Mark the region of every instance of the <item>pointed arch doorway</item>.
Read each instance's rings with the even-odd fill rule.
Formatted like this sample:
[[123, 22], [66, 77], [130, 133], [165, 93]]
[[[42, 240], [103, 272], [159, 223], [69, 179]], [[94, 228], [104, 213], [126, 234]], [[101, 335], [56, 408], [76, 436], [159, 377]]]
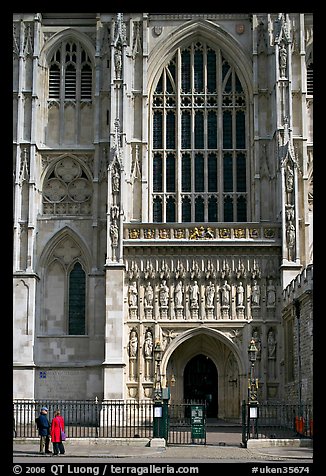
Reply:
[[218, 414], [218, 375], [216, 367], [212, 360], [203, 354], [198, 354], [187, 363], [184, 370], [184, 397], [186, 401], [187, 399], [194, 400], [202, 400], [207, 402], [207, 417], [213, 417], [217, 418]]

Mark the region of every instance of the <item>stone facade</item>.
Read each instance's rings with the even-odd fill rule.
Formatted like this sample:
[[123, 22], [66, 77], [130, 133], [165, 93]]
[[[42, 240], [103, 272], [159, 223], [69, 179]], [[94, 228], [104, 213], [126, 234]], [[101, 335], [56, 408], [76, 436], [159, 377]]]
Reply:
[[284, 362], [280, 362], [284, 367], [284, 377], [285, 399], [291, 402], [304, 402], [309, 404], [313, 404], [313, 266], [309, 265], [291, 282], [283, 292], [283, 297], [284, 307], [282, 312], [282, 316], [284, 324]]
[[[208, 388], [216, 397], [215, 414], [222, 418], [240, 418], [240, 402], [247, 397], [248, 345], [253, 336], [258, 347], [256, 368], [260, 401], [281, 400], [296, 390], [283, 373], [286, 348], [284, 338], [289, 312], [284, 293], [300, 273], [312, 264], [313, 164], [312, 114], [313, 14], [104, 13], [84, 14], [15, 13], [13, 17], [14, 221], [14, 398], [103, 399], [152, 399], [155, 376], [154, 345], [159, 340], [163, 349], [161, 368], [163, 386], [171, 386], [171, 399], [179, 400], [189, 395], [186, 378], [189, 361], [203, 354], [212, 364], [217, 376]], [[306, 316], [305, 301], [302, 297], [302, 313]]]

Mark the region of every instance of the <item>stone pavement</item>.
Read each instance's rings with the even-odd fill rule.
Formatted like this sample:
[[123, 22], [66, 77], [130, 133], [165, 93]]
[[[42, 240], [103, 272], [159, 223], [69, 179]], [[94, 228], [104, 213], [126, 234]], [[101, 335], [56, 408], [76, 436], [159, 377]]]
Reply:
[[169, 460], [173, 461], [206, 460], [238, 460], [262, 462], [267, 461], [288, 461], [301, 460], [308, 463], [313, 463], [313, 450], [311, 440], [275, 441], [263, 442], [255, 441], [253, 445], [251, 440], [247, 448], [243, 448], [240, 444], [236, 445], [224, 442], [220, 444], [163, 446], [162, 443], [144, 438], [124, 440], [125, 441], [98, 439], [70, 438], [65, 443], [66, 455], [55, 456], [39, 454], [39, 441], [34, 439], [15, 439], [13, 445], [13, 452], [14, 462], [19, 462], [21, 458], [37, 457], [41, 459], [61, 460], [63, 462], [65, 458], [138, 458], [159, 461]]

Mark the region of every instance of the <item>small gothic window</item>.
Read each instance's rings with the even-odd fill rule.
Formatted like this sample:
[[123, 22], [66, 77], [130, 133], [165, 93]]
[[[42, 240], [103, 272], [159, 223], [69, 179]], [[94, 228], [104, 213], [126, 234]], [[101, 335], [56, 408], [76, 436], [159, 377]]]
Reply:
[[[66, 100], [73, 100], [77, 101], [86, 100], [91, 101], [92, 97], [92, 84], [93, 78], [92, 67], [90, 59], [86, 52], [83, 48], [80, 43], [71, 40], [67, 40], [62, 42], [51, 58], [49, 65], [49, 99]], [[62, 81], [60, 76], [63, 75]]]
[[69, 275], [69, 335], [85, 335], [85, 309], [86, 287], [86, 278], [84, 270], [83, 270], [81, 265], [78, 261], [71, 271]]

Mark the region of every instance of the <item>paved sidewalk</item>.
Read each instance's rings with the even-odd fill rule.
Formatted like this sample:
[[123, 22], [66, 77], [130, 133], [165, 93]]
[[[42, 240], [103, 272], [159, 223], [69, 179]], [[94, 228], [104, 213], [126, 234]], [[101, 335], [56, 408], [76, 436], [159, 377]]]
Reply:
[[250, 461], [283, 461], [300, 460], [311, 463], [313, 462], [313, 448], [304, 446], [258, 446], [243, 448], [239, 445], [238, 446], [218, 445], [184, 445], [161, 447], [145, 446], [147, 442], [142, 439], [136, 443], [133, 439], [127, 444], [115, 444], [109, 443], [105, 440], [85, 439], [70, 439], [65, 442], [65, 446], [66, 454], [55, 457], [51, 455], [40, 455], [38, 440], [31, 441], [26, 439], [19, 441], [15, 440], [13, 444], [13, 456], [16, 463], [21, 458], [31, 457], [43, 459], [59, 460], [64, 461], [65, 457], [76, 458], [139, 458], [159, 461], [168, 459], [181, 461], [198, 460], [217, 460], [230, 459]]

